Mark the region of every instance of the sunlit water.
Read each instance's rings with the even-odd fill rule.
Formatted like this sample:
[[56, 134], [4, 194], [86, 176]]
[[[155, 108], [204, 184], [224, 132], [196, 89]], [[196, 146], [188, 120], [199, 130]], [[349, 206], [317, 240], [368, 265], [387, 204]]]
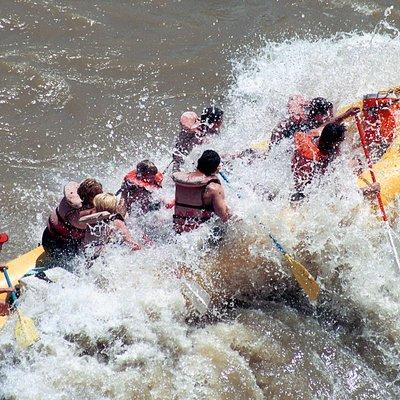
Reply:
[[[23, 310], [33, 318], [41, 334], [41, 341], [25, 351], [16, 348], [13, 333], [15, 316], [0, 335], [0, 394], [6, 399], [348, 399], [399, 399], [399, 344], [400, 332], [398, 275], [383, 228], [367, 201], [362, 198], [349, 164], [352, 142], [349, 138], [340, 157], [327, 175], [310, 189], [308, 199], [295, 208], [290, 207], [289, 200], [292, 190], [290, 163], [291, 144], [285, 141], [262, 159], [257, 159], [250, 166], [247, 159], [237, 159], [226, 165], [231, 183], [226, 189], [229, 203], [237, 218], [228, 225], [224, 239], [216, 246], [209, 243], [210, 226], [176, 238], [170, 233], [171, 210], [148, 216], [139, 222], [129, 221], [135, 237], [140, 240], [138, 225], [146, 224], [147, 230], [156, 236], [154, 245], [134, 254], [114, 246], [88, 270], [78, 259], [75, 275], [62, 278], [54, 284], [33, 283], [22, 299]], [[265, 137], [283, 115], [288, 97], [296, 93], [330, 98], [338, 107], [359, 99], [363, 94], [399, 84], [400, 39], [394, 29], [383, 21], [373, 33], [345, 34], [317, 40], [295, 39], [284, 42], [266, 42], [259, 51], [249, 49], [246, 57], [233, 62], [233, 81], [226, 95], [227, 123], [220, 137], [211, 146], [223, 154], [242, 150]], [[323, 291], [318, 303], [310, 305], [293, 287], [289, 271], [268, 239], [268, 231], [272, 233], [306, 265], [318, 274]], [[72, 171], [80, 170], [83, 175], [95, 172], [109, 190], [117, 189], [120, 178], [132, 164], [128, 160], [106, 159], [93, 166], [93, 159], [100, 159], [105, 148], [82, 148], [78, 153], [92, 157], [61, 161]], [[183, 266], [192, 271], [196, 279], [204, 285], [212, 296], [213, 306], [208, 319], [201, 321], [191, 318], [175, 272]], [[48, 171], [41, 165], [39, 181], [45, 177], [48, 181], [48, 189], [40, 185], [26, 192], [21, 188], [19, 195], [28, 197], [35, 210], [38, 203], [51, 207], [41, 194], [56, 199], [55, 189], [66, 179], [65, 173]], [[163, 166], [170, 160], [163, 148], [156, 150], [150, 146], [140, 156], [152, 155]], [[45, 213], [40, 213], [30, 228], [33, 236], [39, 239]], [[173, 183], [166, 178], [163, 196], [173, 197]], [[203, 149], [194, 150], [187, 166], [198, 157]], [[231, 307], [231, 298], [240, 298], [239, 306]], [[263, 198], [267, 192], [274, 195], [272, 202]], [[375, 12], [361, 4], [364, 13]]]

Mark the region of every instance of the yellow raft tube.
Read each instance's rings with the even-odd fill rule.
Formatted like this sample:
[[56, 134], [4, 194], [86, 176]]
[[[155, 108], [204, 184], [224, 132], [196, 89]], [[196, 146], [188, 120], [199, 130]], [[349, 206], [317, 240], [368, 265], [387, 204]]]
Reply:
[[[400, 120], [397, 120], [397, 126], [394, 141], [384, 154], [379, 161], [374, 164], [374, 170], [378, 181], [381, 185], [381, 192], [384, 204], [388, 205], [392, 203], [400, 192]], [[45, 255], [43, 248], [44, 247], [40, 246], [8, 262], [9, 274], [14, 285], [29, 271], [34, 268], [42, 265]], [[218, 258], [213, 263], [213, 270], [215, 271], [215, 263], [225, 265], [240, 264], [239, 270], [243, 270], [243, 265], [246, 265], [246, 257], [252, 258], [246, 245], [246, 249], [241, 250], [242, 257], [239, 256], [236, 263], [228, 260], [229, 256], [222, 248]], [[232, 276], [232, 267], [227, 272], [222, 267], [219, 271], [219, 277], [218, 281], [226, 283], [228, 287], [232, 283], [233, 291], [237, 290], [234, 283], [240, 281], [234, 273]], [[358, 186], [362, 187], [366, 186], [366, 182], [372, 182], [368, 169], [359, 176], [358, 182]], [[261, 267], [258, 271], [260, 276], [257, 276], [257, 281], [264, 280], [268, 286], [268, 276], [264, 276], [260, 271], [266, 271], [262, 266], [262, 260], [258, 260], [257, 264]], [[259, 150], [262, 150], [268, 147], [268, 142], [261, 142], [254, 147]], [[0, 277], [0, 287], [8, 287], [4, 277]], [[0, 330], [4, 325], [8, 317], [0, 317]], [[387, 92], [395, 93], [400, 92], [400, 87], [397, 87]], [[350, 106], [363, 106], [361, 101]], [[282, 278], [277, 268], [275, 272], [279, 276], [278, 280]], [[0, 295], [0, 300], [5, 301], [5, 295]], [[348, 130], [356, 132], [355, 125]], [[226, 272], [226, 279], [221, 279]], [[233, 292], [231, 288], [226, 292]], [[249, 282], [251, 287], [254, 282]]]
[[[40, 265], [45, 256], [44, 250], [42, 246], [38, 246], [38, 247], [6, 263], [8, 267], [8, 272], [13, 285], [16, 285], [21, 278], [29, 271]], [[0, 329], [3, 327], [7, 319], [8, 318], [4, 316], [0, 316]], [[3, 275], [0, 280], [0, 287], [8, 287], [5, 279]], [[6, 295], [1, 293], [0, 297], [0, 301], [6, 301]]]

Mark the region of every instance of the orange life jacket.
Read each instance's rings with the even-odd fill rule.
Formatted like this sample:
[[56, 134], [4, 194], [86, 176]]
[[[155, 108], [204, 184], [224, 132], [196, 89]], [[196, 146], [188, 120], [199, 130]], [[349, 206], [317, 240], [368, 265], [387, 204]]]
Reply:
[[317, 139], [319, 138], [321, 131], [320, 129], [315, 129], [307, 133], [299, 132], [294, 135], [295, 150], [292, 159], [292, 169], [294, 176], [296, 189], [299, 190], [303, 189], [306, 184], [310, 183], [315, 173], [324, 173], [330, 159], [329, 155], [323, 153], [317, 146]]
[[156, 190], [160, 189], [163, 179], [163, 175], [160, 171], [156, 174], [153, 180], [147, 180], [138, 177], [136, 170], [132, 170], [124, 177], [124, 181], [121, 188], [122, 195], [125, 200], [128, 212], [130, 211], [132, 204], [136, 203], [139, 204], [143, 212], [146, 213], [152, 210], [160, 209], [160, 202], [155, 202], [151, 194]]
[[172, 175], [172, 178], [176, 185], [175, 196], [175, 212], [173, 218], [174, 228], [177, 233], [188, 232], [199, 227], [204, 222], [210, 219], [213, 215], [214, 211], [213, 206], [205, 205], [203, 197], [207, 186], [211, 183], [221, 184], [216, 175], [198, 177], [200, 176], [193, 176], [193, 173], [177, 172]]
[[136, 186], [145, 189], [149, 191], [160, 188], [162, 185], [163, 177], [164, 179], [163, 175], [160, 171], [155, 175], [154, 180], [150, 181], [142, 178], [138, 178], [136, 170], [133, 170], [126, 174], [123, 181], [133, 186]]
[[368, 146], [380, 148], [389, 146], [393, 142], [396, 125], [393, 106], [397, 99], [388, 97], [376, 97], [379, 95], [366, 95], [363, 100], [363, 112], [365, 136]]

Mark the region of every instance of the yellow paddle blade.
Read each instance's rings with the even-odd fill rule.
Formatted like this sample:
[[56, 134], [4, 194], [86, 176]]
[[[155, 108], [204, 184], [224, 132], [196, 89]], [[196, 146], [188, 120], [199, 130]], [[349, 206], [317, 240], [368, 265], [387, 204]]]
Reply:
[[18, 316], [18, 320], [15, 327], [15, 334], [17, 342], [21, 347], [26, 348], [30, 346], [34, 343], [39, 340], [40, 337], [32, 319], [28, 318], [29, 317], [24, 316], [21, 310], [17, 309]]
[[296, 280], [300, 286], [308, 296], [310, 300], [316, 300], [320, 292], [320, 288], [318, 284], [313, 277], [304, 266], [289, 255], [285, 253], [285, 258], [286, 258], [290, 266], [293, 275]]
[[270, 141], [268, 138], [257, 143], [251, 145], [251, 148], [258, 151], [267, 151], [270, 143]]

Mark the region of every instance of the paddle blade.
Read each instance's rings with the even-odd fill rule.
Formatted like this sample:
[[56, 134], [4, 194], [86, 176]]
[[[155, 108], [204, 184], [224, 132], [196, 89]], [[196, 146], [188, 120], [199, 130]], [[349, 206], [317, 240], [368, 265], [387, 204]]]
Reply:
[[26, 348], [30, 346], [34, 343], [39, 340], [40, 337], [32, 319], [27, 317], [17, 308], [18, 318], [15, 328], [15, 334], [17, 342], [21, 347]]
[[304, 266], [289, 255], [285, 253], [285, 258], [286, 258], [290, 266], [293, 275], [296, 280], [300, 286], [308, 296], [310, 300], [316, 300], [320, 292], [320, 288], [318, 284], [313, 277]]
[[199, 285], [196, 282], [184, 280], [182, 282], [182, 292], [189, 304], [198, 314], [203, 315], [207, 313], [211, 300], [210, 295]]

